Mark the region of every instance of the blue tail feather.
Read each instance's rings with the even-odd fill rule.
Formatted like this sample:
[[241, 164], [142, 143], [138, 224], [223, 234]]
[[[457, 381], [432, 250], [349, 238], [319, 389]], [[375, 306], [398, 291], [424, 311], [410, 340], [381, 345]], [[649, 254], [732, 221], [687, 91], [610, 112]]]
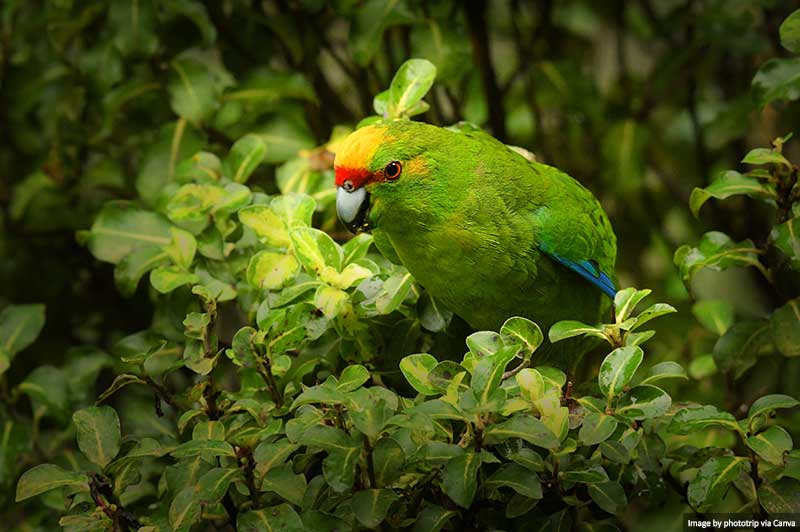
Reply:
[[566, 259], [540, 245], [540, 250], [542, 251], [559, 263], [573, 271], [597, 287], [612, 299], [615, 297], [617, 290], [613, 282], [607, 274], [603, 272], [592, 261], [582, 260], [577, 262]]

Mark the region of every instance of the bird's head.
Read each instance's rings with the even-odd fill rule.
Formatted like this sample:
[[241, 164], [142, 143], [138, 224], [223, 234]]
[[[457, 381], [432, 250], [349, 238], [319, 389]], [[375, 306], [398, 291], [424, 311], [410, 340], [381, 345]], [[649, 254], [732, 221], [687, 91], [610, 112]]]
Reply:
[[390, 123], [363, 127], [350, 134], [337, 148], [334, 165], [337, 190], [336, 204], [338, 216], [351, 232], [368, 231], [373, 228], [382, 210], [390, 208], [388, 202], [399, 208], [395, 198], [408, 197], [413, 189], [419, 190], [420, 183], [430, 176], [431, 170], [427, 153], [440, 128], [419, 122], [399, 121]]

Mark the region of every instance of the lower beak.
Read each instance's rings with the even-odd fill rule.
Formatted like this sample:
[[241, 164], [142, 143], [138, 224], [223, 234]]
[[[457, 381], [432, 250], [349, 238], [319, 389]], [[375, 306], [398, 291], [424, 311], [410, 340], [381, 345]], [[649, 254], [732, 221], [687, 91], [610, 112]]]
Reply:
[[356, 233], [363, 231], [367, 231], [371, 228], [367, 219], [370, 207], [370, 198], [369, 194], [363, 186], [351, 192], [346, 191], [341, 187], [337, 187], [336, 206], [338, 216], [343, 223], [351, 232]]

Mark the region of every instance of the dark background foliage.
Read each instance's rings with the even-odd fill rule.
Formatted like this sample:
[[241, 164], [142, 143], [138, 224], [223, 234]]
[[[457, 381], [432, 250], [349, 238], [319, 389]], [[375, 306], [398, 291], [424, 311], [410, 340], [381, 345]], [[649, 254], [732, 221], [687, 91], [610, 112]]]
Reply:
[[[13, 494], [20, 473], [47, 461], [71, 470], [91, 472], [91, 492], [68, 510], [73, 516], [103, 514], [92, 526], [131, 528], [151, 500], [162, 500], [163, 527], [175, 498], [174, 480], [158, 476], [168, 462], [148, 458], [133, 516], [103, 508], [104, 503], [126, 506], [102, 483], [120, 477], [100, 461], [78, 457], [72, 413], [90, 405], [122, 373], [148, 381], [113, 397], [129, 444], [162, 429], [176, 444], [188, 435], [174, 425], [182, 413], [200, 409], [207, 423], [230, 419], [215, 411], [215, 394], [232, 393], [231, 367], [202, 371], [207, 355], [155, 381], [119, 357], [173, 348], [188, 352], [193, 340], [231, 348], [246, 324], [262, 326], [259, 303], [268, 296], [253, 288], [247, 264], [260, 232], [233, 212], [269, 202], [266, 194], [306, 193], [317, 201], [313, 222], [342, 244], [348, 237], [331, 212], [331, 164], [337, 138], [380, 108], [373, 101], [409, 57], [428, 59], [436, 66], [436, 81], [415, 118], [443, 126], [466, 120], [576, 177], [598, 196], [611, 219], [619, 240], [618, 274], [622, 285], [646, 288], [679, 311], [660, 320], [647, 352], [647, 365], [674, 360], [688, 368], [688, 377], [665, 384], [674, 404], [713, 404], [741, 419], [760, 395], [792, 393], [800, 382], [798, 244], [797, 140], [772, 143], [797, 130], [800, 69], [799, 22], [783, 23], [798, 5], [771, 0], [505, 1], [276, 1], [116, 0], [95, 2], [6, 0], [0, 7], [0, 257], [0, 330], [0, 400], [0, 482], [4, 520], [22, 529], [50, 530], [66, 512], [61, 491], [15, 504]], [[370, 334], [331, 318], [326, 334], [341, 333], [352, 347], [330, 350], [301, 337], [295, 347], [326, 359], [303, 383], [311, 386], [341, 372], [344, 361], [362, 363], [403, 397], [415, 394], [396, 374], [402, 356], [448, 349], [463, 353], [464, 326], [454, 322], [444, 334], [418, 292], [393, 290], [401, 298], [363, 321]], [[181, 274], [210, 293], [152, 289], [144, 267], [111, 259], [98, 240], [100, 221], [115, 216], [113, 200], [131, 200], [138, 210], [159, 213], [198, 238], [198, 259]], [[649, 491], [670, 491], [665, 512], [650, 512], [635, 480], [626, 484], [628, 512], [604, 505], [583, 517], [575, 500], [540, 505], [555, 527], [621, 515], [615, 526], [680, 526], [673, 517], [695, 502], [685, 487], [699, 467], [718, 459], [669, 443], [670, 452], [647, 475]], [[770, 512], [757, 490], [773, 481], [797, 492], [797, 473], [768, 473], [708, 499], [708, 508]], [[433, 488], [413, 496], [436, 502], [449, 526], [487, 527], [499, 498], [489, 493], [467, 513]], [[223, 182], [247, 182], [247, 188], [226, 187], [227, 208], [205, 203], [208, 191], [181, 196], [186, 212], [177, 214], [179, 185], [209, 183], [197, 176], [211, 167]], [[204, 523], [218, 526], [276, 501], [242, 502], [238, 492], [206, 512]], [[732, 450], [757, 469], [757, 456], [723, 429], [703, 432], [690, 444]], [[221, 242], [238, 246], [216, 262], [207, 226], [196, 227], [195, 214], [213, 220]], [[390, 285], [398, 271], [373, 256], [377, 276]], [[589, 483], [564, 496], [597, 503], [598, 497]], [[184, 322], [187, 312], [210, 316], [209, 330]], [[312, 480], [313, 452], [293, 463]], [[796, 439], [800, 417], [784, 414], [781, 423]], [[797, 468], [790, 436], [785, 467]], [[381, 526], [415, 526], [398, 516]], [[260, 163], [250, 168], [241, 161], [253, 152]], [[364, 527], [370, 518], [339, 516]], [[168, 413], [155, 415], [153, 393]], [[282, 497], [297, 509], [307, 510], [295, 497]], [[670, 468], [670, 460], [687, 464], [682, 473]], [[63, 526], [88, 527], [79, 519]]]

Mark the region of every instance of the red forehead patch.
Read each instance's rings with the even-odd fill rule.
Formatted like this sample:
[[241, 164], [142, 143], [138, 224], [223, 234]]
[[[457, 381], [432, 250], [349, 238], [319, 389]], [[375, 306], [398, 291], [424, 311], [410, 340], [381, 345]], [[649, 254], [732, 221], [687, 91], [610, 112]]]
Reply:
[[356, 189], [361, 187], [372, 181], [374, 177], [372, 173], [365, 169], [359, 168], [335, 167], [335, 182], [336, 186], [342, 186], [344, 182], [349, 180]]

